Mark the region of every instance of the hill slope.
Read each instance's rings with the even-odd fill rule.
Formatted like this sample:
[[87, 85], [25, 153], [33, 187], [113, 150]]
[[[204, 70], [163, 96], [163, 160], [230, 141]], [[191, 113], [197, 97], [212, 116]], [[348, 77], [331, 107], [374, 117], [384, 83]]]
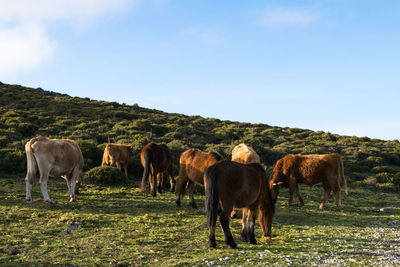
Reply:
[[[168, 143], [178, 164], [179, 154], [187, 148], [194, 147], [204, 150], [217, 150], [229, 158], [230, 152], [235, 145], [243, 142], [253, 147], [259, 154], [264, 165], [270, 170], [277, 159], [289, 153], [311, 154], [316, 153], [340, 153], [344, 159], [346, 174], [350, 182], [365, 180], [374, 183], [375, 179], [380, 183], [390, 187], [393, 181], [397, 182], [399, 175], [395, 175], [400, 171], [400, 144], [398, 140], [386, 141], [364, 137], [360, 138], [293, 128], [275, 127], [263, 124], [254, 124], [226, 121], [216, 119], [167, 113], [161, 111], [112, 102], [94, 101], [87, 98], [70, 97], [68, 95], [20, 86], [0, 83], [0, 173], [21, 173], [26, 171], [26, 162], [23, 144], [36, 135], [42, 135], [54, 138], [68, 138], [76, 140], [80, 145], [86, 161], [86, 169], [100, 165], [102, 150], [107, 142], [128, 143], [133, 144], [137, 153], [149, 141]], [[137, 157], [132, 160], [130, 169], [135, 177], [142, 171]]]

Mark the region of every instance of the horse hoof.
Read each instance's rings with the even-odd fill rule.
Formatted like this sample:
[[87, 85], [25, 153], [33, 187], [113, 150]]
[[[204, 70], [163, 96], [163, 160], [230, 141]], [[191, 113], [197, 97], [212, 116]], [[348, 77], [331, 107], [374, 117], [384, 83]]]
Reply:
[[70, 198], [70, 202], [75, 202], [77, 200], [74, 198]]
[[44, 201], [48, 203], [52, 203], [54, 202], [50, 199], [46, 199], [48, 200], [46, 200]]
[[27, 204], [28, 203], [32, 203], [32, 199], [26, 199]]
[[195, 209], [197, 209], [197, 205], [193, 202], [194, 203], [190, 203], [190, 206], [194, 208]]
[[233, 249], [237, 248], [237, 244], [234, 242], [229, 243], [231, 244], [227, 244]]
[[181, 207], [180, 200], [177, 200], [176, 203], [177, 207]]
[[212, 248], [216, 248], [216, 244], [215, 239], [214, 241], [210, 241], [209, 243], [209, 247]]

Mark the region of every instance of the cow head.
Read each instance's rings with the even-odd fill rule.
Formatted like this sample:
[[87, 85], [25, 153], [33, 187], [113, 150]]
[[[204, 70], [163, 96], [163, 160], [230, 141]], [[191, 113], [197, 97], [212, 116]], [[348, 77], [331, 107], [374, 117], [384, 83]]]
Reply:
[[283, 184], [283, 182], [278, 182], [276, 183], [272, 183], [272, 185], [270, 185], [272, 197], [274, 201], [275, 200], [276, 202], [277, 196], [278, 198], [280, 188]]

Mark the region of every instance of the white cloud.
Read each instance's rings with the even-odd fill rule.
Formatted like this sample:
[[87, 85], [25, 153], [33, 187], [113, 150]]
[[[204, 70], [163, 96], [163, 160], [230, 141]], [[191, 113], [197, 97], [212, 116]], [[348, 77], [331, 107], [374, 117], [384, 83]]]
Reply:
[[320, 19], [322, 14], [305, 9], [288, 9], [278, 8], [276, 9], [267, 9], [262, 13], [261, 17], [261, 21], [262, 25], [267, 26], [302, 26], [310, 24]]
[[209, 29], [203, 28], [203, 29], [196, 27], [188, 27], [184, 32], [190, 36], [191, 36], [204, 43], [209, 44], [218, 44], [222, 42], [223, 41], [223, 37], [221, 33], [214, 29], [208, 28]]
[[57, 21], [61, 21], [85, 28], [95, 21], [98, 17], [110, 16], [123, 11], [128, 10], [136, 4], [137, 0], [15, 0], [11, 1], [7, 0], [0, 0], [0, 78], [20, 72], [32, 69], [39, 66], [45, 62], [50, 60], [55, 53], [56, 45], [56, 41], [51, 40], [46, 29], [48, 24]]
[[49, 60], [53, 54], [56, 46], [55, 42], [50, 41], [46, 33], [42, 27], [36, 24], [26, 24], [6, 29], [0, 30], [0, 75], [4, 77], [12, 74], [18, 71], [24, 71], [29, 70]]

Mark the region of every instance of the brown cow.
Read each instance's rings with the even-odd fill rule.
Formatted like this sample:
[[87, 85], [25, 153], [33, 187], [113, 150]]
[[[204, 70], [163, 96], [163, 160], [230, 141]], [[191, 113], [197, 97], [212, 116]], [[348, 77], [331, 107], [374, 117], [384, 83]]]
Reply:
[[291, 206], [293, 199], [293, 192], [297, 195], [301, 205], [304, 205], [304, 201], [299, 192], [298, 183], [306, 184], [310, 186], [322, 182], [324, 190], [324, 198], [319, 208], [323, 209], [331, 191], [334, 193], [336, 200], [336, 208], [341, 210], [340, 195], [340, 182], [347, 195], [347, 184], [344, 174], [343, 163], [340, 155], [336, 154], [310, 155], [290, 154], [277, 161], [277, 162], [270, 177], [270, 186], [275, 196], [279, 195], [279, 186], [289, 187], [289, 191], [290, 195], [288, 203]]
[[74, 141], [66, 139], [50, 139], [46, 137], [39, 136], [32, 139], [26, 143], [25, 147], [27, 159], [26, 192], [26, 199], [28, 202], [32, 202], [31, 191], [33, 179], [39, 169], [40, 174], [40, 178], [39, 182], [45, 201], [51, 202], [47, 189], [48, 175], [56, 176], [60, 176], [66, 179], [71, 201], [75, 201], [75, 187], [78, 188], [83, 178], [82, 167], [83, 169], [83, 157], [80, 148]]
[[[256, 163], [260, 163], [260, 158], [253, 148], [242, 143], [236, 146], [235, 147], [232, 151], [232, 161], [233, 161], [244, 164]], [[236, 218], [238, 213], [238, 209], [233, 209], [231, 216], [232, 218]]]
[[122, 172], [122, 165], [124, 168], [126, 177], [128, 177], [127, 171], [127, 167], [129, 160], [130, 156], [134, 156], [134, 153], [132, 145], [118, 144], [107, 144], [103, 154], [102, 165], [103, 166], [107, 165], [119, 168]]
[[246, 145], [242, 143], [242, 144], [237, 145], [232, 151], [232, 161], [238, 162], [244, 164], [256, 163], [260, 163], [260, 159], [259, 155], [255, 152], [253, 148]]
[[183, 152], [180, 157], [180, 164], [179, 177], [177, 182], [176, 199], [176, 203], [179, 208], [180, 206], [180, 198], [184, 196], [185, 191], [185, 187], [188, 182], [189, 199], [189, 203], [193, 208], [197, 208], [193, 196], [194, 189], [196, 184], [204, 185], [204, 170], [219, 161], [224, 159], [222, 155], [217, 152], [204, 152], [200, 150], [195, 148], [191, 148]]
[[[148, 180], [150, 183], [150, 191], [152, 196], [156, 197], [156, 192], [155, 187], [157, 187], [158, 191], [161, 192], [163, 175], [168, 174], [170, 177], [170, 191], [173, 192], [175, 188], [175, 180], [173, 176], [173, 158], [171, 152], [166, 144], [156, 144], [151, 142], [144, 146], [141, 152], [141, 163], [144, 168], [141, 185], [141, 189], [144, 191], [147, 187]], [[158, 179], [157, 186], [156, 183], [157, 178]]]

